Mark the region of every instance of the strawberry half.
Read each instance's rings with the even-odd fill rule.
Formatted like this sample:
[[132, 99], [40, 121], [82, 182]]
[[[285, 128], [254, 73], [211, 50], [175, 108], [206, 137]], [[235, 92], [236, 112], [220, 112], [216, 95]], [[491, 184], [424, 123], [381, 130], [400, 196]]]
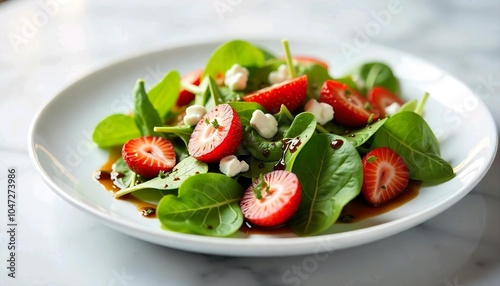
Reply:
[[379, 118], [379, 112], [376, 106], [372, 106], [367, 99], [354, 90], [350, 88], [345, 84], [332, 80], [326, 80], [321, 88], [319, 101], [329, 104], [333, 107], [335, 114], [333, 121], [349, 127], [362, 127], [368, 124], [371, 115], [372, 122]]
[[240, 202], [240, 206], [245, 219], [253, 225], [264, 227], [270, 227], [282, 225], [295, 213], [299, 206], [302, 192], [301, 186], [297, 176], [293, 173], [281, 170], [277, 170], [266, 174], [255, 180], [249, 188], [245, 192]]
[[317, 64], [328, 70], [329, 67], [327, 63], [324, 61], [318, 58], [310, 56], [300, 55], [295, 55], [293, 56], [293, 60], [294, 60], [301, 64]]
[[219, 162], [223, 157], [235, 154], [242, 140], [243, 134], [243, 128], [239, 117], [234, 109], [229, 104], [220, 104], [211, 109], [197, 124], [192, 133], [188, 145], [188, 151], [191, 156], [203, 162], [210, 163]]
[[391, 149], [386, 147], [381, 147], [374, 149], [365, 155], [362, 160], [364, 181], [362, 186], [361, 193], [368, 202], [373, 205], [380, 205], [392, 199], [405, 191], [409, 181], [409, 171], [403, 159], [395, 152]]
[[372, 104], [372, 105], [376, 106], [379, 111], [382, 118], [386, 116], [385, 112], [385, 108], [389, 106], [394, 103], [398, 103], [399, 105], [403, 105], [403, 100], [396, 95], [390, 91], [382, 87], [377, 86], [371, 89], [367, 94], [367, 98]]
[[[203, 69], [198, 69], [187, 74], [181, 78], [181, 82], [183, 82], [194, 85], [198, 86], [199, 85], [201, 80], [201, 76], [203, 73]], [[176, 104], [176, 106], [183, 106], [188, 104], [195, 98], [194, 94], [186, 90], [181, 87], [178, 98]]]
[[269, 113], [277, 113], [280, 109], [281, 105], [283, 104], [292, 112], [299, 107], [306, 96], [307, 88], [307, 74], [299, 77], [288, 80], [281, 83], [277, 84], [258, 90], [243, 97], [243, 100], [247, 102], [256, 102], [263, 106]]
[[139, 175], [148, 178], [156, 177], [161, 171], [168, 172], [176, 165], [176, 157], [174, 147], [170, 141], [161, 137], [151, 136], [146, 136], [130, 140], [122, 146], [122, 156], [125, 162], [129, 167], [133, 171]]

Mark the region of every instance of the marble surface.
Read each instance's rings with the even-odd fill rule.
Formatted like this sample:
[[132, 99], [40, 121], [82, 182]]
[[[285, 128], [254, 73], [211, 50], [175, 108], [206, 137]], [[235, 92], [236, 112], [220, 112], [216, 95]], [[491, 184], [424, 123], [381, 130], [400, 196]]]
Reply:
[[[500, 118], [500, 3], [494, 0], [420, 1], [258, 1], [236, 0], [194, 1], [93, 1], [42, 0], [38, 1], [7, 1], [0, 5], [0, 182], [5, 185], [7, 167], [16, 166], [18, 173], [18, 266], [16, 279], [9, 278], [3, 263], [0, 272], [0, 285], [313, 285], [389, 285], [492, 286], [500, 284], [500, 178], [500, 159], [496, 159], [490, 171], [479, 185], [456, 205], [431, 220], [395, 236], [362, 246], [324, 254], [320, 260], [310, 256], [264, 258], [233, 258], [194, 254], [161, 247], [129, 237], [105, 227], [56, 196], [42, 181], [29, 160], [26, 143], [29, 126], [34, 113], [60, 89], [95, 68], [125, 56], [182, 42], [224, 36], [273, 36], [277, 37], [320, 36], [326, 40], [353, 45], [357, 53], [372, 42], [391, 46], [419, 56], [452, 73], [473, 89], [490, 107], [498, 126]], [[0, 259], [7, 258], [6, 197], [0, 197]], [[378, 27], [365, 33], [373, 23]]]

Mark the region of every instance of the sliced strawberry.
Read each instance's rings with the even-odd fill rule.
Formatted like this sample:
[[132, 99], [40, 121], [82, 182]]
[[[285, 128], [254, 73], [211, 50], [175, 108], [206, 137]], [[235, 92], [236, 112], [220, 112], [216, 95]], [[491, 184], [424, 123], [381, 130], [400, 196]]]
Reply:
[[324, 61], [320, 59], [314, 57], [302, 55], [294, 55], [293, 58], [296, 61], [302, 64], [317, 64], [323, 67], [328, 70], [329, 67], [327, 63]]
[[156, 177], [161, 171], [168, 172], [176, 165], [176, 157], [174, 147], [170, 141], [161, 137], [150, 136], [146, 136], [130, 140], [122, 146], [122, 157], [131, 170], [140, 175], [146, 178]]
[[361, 193], [368, 202], [373, 205], [380, 205], [392, 199], [397, 196], [405, 190], [409, 181], [409, 171], [403, 159], [395, 152], [391, 149], [386, 147], [382, 147], [374, 149], [365, 155], [362, 160], [364, 181], [362, 186]]
[[266, 174], [255, 180], [249, 188], [245, 192], [240, 202], [241, 209], [244, 216], [247, 221], [254, 225], [264, 227], [271, 227], [283, 224], [295, 213], [299, 206], [302, 192], [301, 186], [297, 176], [293, 173], [281, 170], [277, 170]]
[[[199, 85], [201, 80], [201, 76], [203, 73], [203, 69], [199, 69], [189, 73], [182, 77], [181, 81], [190, 84], [198, 86]], [[183, 106], [188, 104], [194, 99], [195, 95], [192, 93], [182, 88], [181, 89], [176, 104], [178, 106]]]
[[372, 105], [376, 106], [379, 111], [382, 118], [386, 116], [385, 112], [385, 108], [389, 106], [394, 103], [401, 105], [403, 105], [403, 100], [396, 95], [390, 91], [382, 87], [377, 86], [373, 88], [367, 93], [367, 97], [368, 101], [370, 101]]
[[216, 106], [209, 111], [197, 124], [191, 135], [188, 145], [188, 151], [191, 156], [201, 161], [209, 163], [219, 162], [223, 157], [235, 154], [242, 140], [243, 132], [243, 128], [239, 117], [234, 109], [229, 104], [222, 104]]
[[304, 75], [299, 77], [291, 79], [275, 85], [258, 90], [243, 97], [243, 100], [247, 102], [256, 102], [263, 106], [268, 112], [275, 113], [279, 111], [282, 104], [283, 104], [292, 112], [299, 107], [306, 96], [307, 88], [307, 76]]
[[349, 127], [361, 127], [367, 125], [371, 116], [371, 120], [375, 120], [379, 118], [379, 112], [377, 107], [371, 105], [368, 100], [352, 89], [345, 84], [332, 80], [326, 80], [324, 83], [320, 92], [320, 96], [319, 101], [330, 104], [333, 108], [335, 113], [333, 121]]

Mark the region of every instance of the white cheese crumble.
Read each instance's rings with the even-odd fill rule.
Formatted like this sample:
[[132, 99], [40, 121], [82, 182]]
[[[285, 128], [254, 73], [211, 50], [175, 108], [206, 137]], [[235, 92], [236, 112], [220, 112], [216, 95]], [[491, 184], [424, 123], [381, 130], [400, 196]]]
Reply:
[[204, 106], [198, 105], [193, 105], [186, 108], [186, 114], [183, 119], [183, 120], [186, 125], [193, 126], [197, 124], [206, 113], [206, 110]]
[[239, 161], [237, 157], [234, 155], [230, 155], [221, 159], [220, 163], [219, 164], [219, 168], [222, 173], [229, 177], [233, 177], [238, 174], [242, 172], [245, 172], [249, 170], [249, 165], [244, 161]]
[[401, 107], [401, 105], [396, 102], [394, 102], [386, 107], [385, 107], [384, 111], [387, 117], [393, 115], [398, 112]]
[[272, 71], [268, 76], [268, 80], [270, 84], [275, 85], [273, 84], [278, 84], [287, 80], [291, 79], [291, 77], [289, 73], [289, 70], [287, 65], [281, 64], [276, 71]]
[[249, 71], [245, 68], [237, 64], [234, 64], [230, 69], [226, 71], [224, 80], [224, 84], [232, 90], [244, 90], [246, 87], [248, 79]]
[[320, 102], [314, 99], [310, 99], [305, 105], [304, 110], [313, 114], [320, 125], [324, 125], [325, 124], [334, 118], [334, 111], [332, 106], [326, 103]]
[[265, 114], [260, 110], [255, 110], [252, 114], [250, 121], [250, 125], [263, 137], [267, 139], [273, 138], [276, 134], [278, 130], [278, 123], [274, 116], [269, 113]]

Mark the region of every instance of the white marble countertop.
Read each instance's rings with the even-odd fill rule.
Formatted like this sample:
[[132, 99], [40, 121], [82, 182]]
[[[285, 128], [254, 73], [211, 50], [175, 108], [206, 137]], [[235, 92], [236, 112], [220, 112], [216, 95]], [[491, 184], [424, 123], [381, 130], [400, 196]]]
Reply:
[[[228, 0], [194, 1], [93, 1], [42, 0], [38, 1], [8, 1], [0, 4], [0, 152], [1, 180], [3, 185], [6, 167], [15, 166], [19, 175], [18, 210], [18, 259], [17, 278], [8, 278], [4, 258], [8, 258], [5, 197], [1, 197], [0, 252], [1, 261], [0, 285], [321, 285], [394, 285], [489, 286], [500, 285], [500, 159], [495, 160], [491, 170], [477, 187], [456, 205], [429, 221], [402, 233], [376, 242], [335, 252], [307, 273], [299, 269], [308, 256], [265, 258], [232, 258], [203, 255], [174, 250], [134, 239], [108, 228], [71, 206], [53, 193], [42, 181], [29, 160], [27, 149], [27, 133], [33, 114], [61, 88], [94, 68], [130, 54], [161, 47], [187, 40], [206, 39], [216, 36], [270, 36], [281, 37], [307, 35], [323, 37], [327, 40], [346, 39], [361, 49], [366, 45], [377, 43], [397, 48], [421, 57], [450, 72], [477, 91], [491, 109], [498, 125], [500, 120], [500, 3], [494, 0], [420, 1], [264, 1]], [[364, 37], [359, 35], [372, 22], [377, 20], [379, 29]], [[396, 12], [386, 13], [391, 5], [397, 8]]]

